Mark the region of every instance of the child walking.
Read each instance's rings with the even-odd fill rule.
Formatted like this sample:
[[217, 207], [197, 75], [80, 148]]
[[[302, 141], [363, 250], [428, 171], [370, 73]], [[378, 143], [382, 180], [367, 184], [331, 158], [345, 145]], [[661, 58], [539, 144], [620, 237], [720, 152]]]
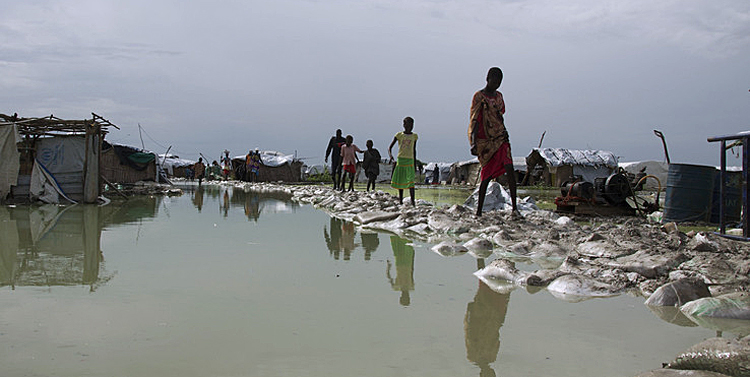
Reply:
[[341, 151], [343, 174], [341, 181], [341, 191], [345, 191], [345, 185], [347, 174], [348, 174], [350, 178], [349, 191], [354, 191], [353, 184], [356, 172], [356, 164], [358, 160], [356, 153], [365, 153], [353, 144], [353, 136], [347, 134], [345, 144], [341, 146]]
[[374, 191], [375, 189], [375, 182], [379, 173], [379, 163], [381, 159], [381, 156], [378, 150], [373, 147], [373, 140], [367, 140], [366, 145], [367, 149], [364, 153], [363, 163], [362, 165], [366, 176], [368, 180], [366, 191], [369, 191], [371, 186]]
[[408, 188], [410, 193], [411, 202], [414, 207], [415, 203], [415, 178], [416, 146], [418, 135], [412, 132], [414, 125], [414, 120], [410, 116], [403, 119], [403, 125], [404, 131], [397, 133], [389, 146], [388, 151], [391, 163], [393, 162], [392, 147], [398, 142], [399, 146], [396, 166], [393, 172], [391, 186], [399, 191], [399, 201], [403, 203], [403, 190]]

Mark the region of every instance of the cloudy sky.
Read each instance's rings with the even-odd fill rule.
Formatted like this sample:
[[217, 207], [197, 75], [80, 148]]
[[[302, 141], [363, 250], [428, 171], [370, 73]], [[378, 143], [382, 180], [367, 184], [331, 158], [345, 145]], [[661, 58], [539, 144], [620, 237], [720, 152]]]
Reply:
[[419, 133], [418, 158], [424, 161], [454, 161], [470, 159], [466, 134], [470, 98], [484, 85], [487, 68], [499, 65], [506, 75], [501, 89], [507, 102], [506, 121], [515, 155], [527, 155], [546, 130], [543, 146], [611, 150], [624, 161], [664, 158], [663, 147], [652, 131], [659, 128], [665, 134], [672, 162], [719, 164], [719, 145], [705, 142], [707, 137], [750, 130], [750, 8], [748, 0], [604, 0], [421, 0], [401, 1], [379, 0], [170, 1], [155, 0], [0, 0], [0, 113], [32, 117], [53, 115], [68, 119], [90, 118], [93, 111], [120, 126], [107, 137], [109, 141], [140, 146], [139, 123], [146, 148], [162, 153], [169, 147], [183, 157], [196, 159], [199, 153], [216, 159], [225, 148], [239, 156], [251, 148], [296, 153], [310, 163], [322, 163], [328, 138], [339, 127], [362, 147], [371, 138], [384, 155], [404, 116], [415, 117], [415, 132]]

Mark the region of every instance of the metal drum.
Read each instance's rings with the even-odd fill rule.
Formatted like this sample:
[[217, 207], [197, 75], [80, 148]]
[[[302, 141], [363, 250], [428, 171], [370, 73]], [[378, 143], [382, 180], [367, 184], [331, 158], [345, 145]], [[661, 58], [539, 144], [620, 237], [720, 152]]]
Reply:
[[709, 222], [716, 171], [715, 167], [709, 166], [685, 164], [669, 164], [663, 222], [701, 221]]

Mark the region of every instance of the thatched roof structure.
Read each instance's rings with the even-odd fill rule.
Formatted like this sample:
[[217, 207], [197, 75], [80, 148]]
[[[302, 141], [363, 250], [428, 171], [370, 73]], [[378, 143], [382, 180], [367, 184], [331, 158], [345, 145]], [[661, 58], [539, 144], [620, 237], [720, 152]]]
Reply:
[[51, 115], [47, 117], [37, 118], [22, 118], [15, 114], [11, 116], [0, 114], [0, 124], [5, 123], [15, 123], [19, 133], [23, 136], [40, 137], [40, 136], [85, 135], [86, 127], [95, 123], [101, 126], [101, 130], [102, 134], [107, 134], [109, 125], [119, 130], [118, 127], [102, 117], [92, 112], [92, 119], [76, 120], [64, 120]]

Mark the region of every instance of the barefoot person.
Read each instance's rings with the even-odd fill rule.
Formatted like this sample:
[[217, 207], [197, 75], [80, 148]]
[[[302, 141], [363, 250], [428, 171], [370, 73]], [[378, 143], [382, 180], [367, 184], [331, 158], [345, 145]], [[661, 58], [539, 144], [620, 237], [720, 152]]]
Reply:
[[334, 190], [339, 189], [339, 185], [340, 183], [343, 190], [343, 184], [341, 181], [342, 170], [341, 153], [341, 144], [345, 143], [345, 139], [342, 135], [342, 130], [337, 128], [335, 136], [331, 137], [326, 150], [325, 161], [327, 164], [329, 155], [331, 156], [331, 174], [333, 181], [333, 186]]
[[500, 86], [503, 78], [503, 74], [500, 68], [494, 67], [489, 69], [486, 80], [488, 84], [481, 90], [476, 92], [473, 97], [470, 112], [470, 122], [468, 130], [468, 135], [473, 155], [477, 156], [481, 165], [481, 181], [478, 194], [477, 216], [481, 216], [487, 188], [490, 181], [504, 174], [507, 175], [512, 203], [513, 213], [517, 213], [516, 196], [516, 183], [509, 140], [509, 136], [504, 124], [505, 105], [502, 94], [497, 90]]
[[354, 191], [353, 183], [356, 173], [356, 164], [358, 160], [356, 153], [365, 153], [360, 148], [353, 143], [353, 135], [346, 135], [345, 142], [341, 147], [341, 154], [343, 175], [341, 179], [340, 186], [341, 191], [345, 191], [345, 184], [347, 180], [347, 174], [349, 177], [349, 191]]
[[365, 174], [368, 180], [366, 191], [370, 191], [370, 188], [375, 191], [375, 184], [377, 177], [379, 174], [379, 165], [381, 158], [379, 151], [373, 147], [373, 140], [367, 140], [366, 145], [367, 149], [364, 153], [364, 156], [362, 166], [365, 172]]
[[412, 206], [415, 205], [415, 180], [416, 146], [418, 135], [412, 132], [414, 125], [414, 120], [410, 117], [406, 117], [403, 121], [403, 125], [404, 131], [397, 133], [388, 148], [388, 152], [391, 162], [393, 162], [392, 148], [397, 142], [399, 146], [397, 157], [397, 162], [393, 172], [391, 186], [399, 191], [399, 202], [403, 204], [403, 189], [409, 189]]

